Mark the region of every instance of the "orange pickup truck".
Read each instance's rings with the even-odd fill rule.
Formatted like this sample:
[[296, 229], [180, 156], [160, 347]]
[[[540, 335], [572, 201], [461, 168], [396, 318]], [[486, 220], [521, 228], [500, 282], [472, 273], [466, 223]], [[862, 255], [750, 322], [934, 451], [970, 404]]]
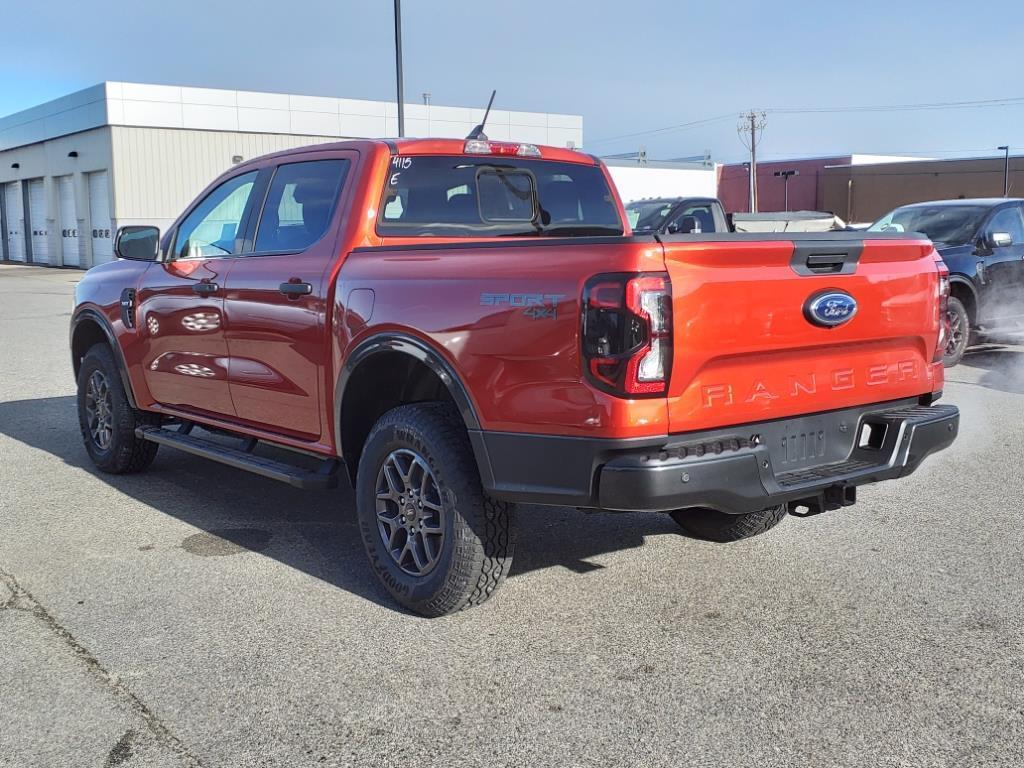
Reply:
[[[633, 235], [607, 171], [596, 157], [565, 149], [489, 141], [481, 135], [467, 140], [350, 141], [269, 155], [234, 166], [200, 195], [163, 236], [149, 227], [127, 227], [117, 233], [118, 261], [91, 269], [78, 285], [70, 337], [84, 445], [99, 468], [112, 472], [142, 471], [162, 444], [308, 489], [329, 486], [344, 474], [354, 483], [361, 534], [374, 571], [398, 602], [423, 615], [441, 615], [482, 602], [497, 588], [511, 564], [515, 502], [668, 513], [689, 533], [715, 540], [732, 540], [765, 531], [788, 513], [808, 514], [851, 505], [858, 485], [903, 476], [955, 439], [959, 415], [954, 406], [941, 405], [948, 274], [929, 241], [911, 234], [853, 233], [778, 236], [730, 234]], [[260, 454], [264, 443], [301, 453], [293, 464]]]

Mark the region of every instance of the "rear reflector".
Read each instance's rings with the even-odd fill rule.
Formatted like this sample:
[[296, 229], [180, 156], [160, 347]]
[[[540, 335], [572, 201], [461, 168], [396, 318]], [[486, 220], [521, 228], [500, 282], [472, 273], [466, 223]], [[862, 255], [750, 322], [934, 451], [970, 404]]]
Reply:
[[480, 139], [471, 139], [466, 141], [464, 148], [465, 154], [483, 154], [528, 157], [541, 157], [541, 152], [537, 146], [530, 144], [525, 144], [502, 142], [496, 142]]

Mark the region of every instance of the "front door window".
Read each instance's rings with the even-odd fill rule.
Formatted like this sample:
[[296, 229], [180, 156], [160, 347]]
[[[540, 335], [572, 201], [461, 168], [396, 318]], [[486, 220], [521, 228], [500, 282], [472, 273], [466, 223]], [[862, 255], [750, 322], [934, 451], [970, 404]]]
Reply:
[[186, 218], [179, 228], [173, 251], [173, 259], [214, 258], [236, 253], [236, 240], [257, 175], [256, 170], [225, 181], [208, 195]]

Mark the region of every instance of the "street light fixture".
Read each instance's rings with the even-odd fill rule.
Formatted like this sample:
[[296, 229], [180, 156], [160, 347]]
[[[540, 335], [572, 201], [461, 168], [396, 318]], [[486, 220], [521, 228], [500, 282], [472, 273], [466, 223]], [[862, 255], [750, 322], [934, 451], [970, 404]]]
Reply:
[[799, 175], [799, 171], [794, 169], [789, 169], [787, 170], [775, 171], [773, 175], [777, 177], [782, 177], [784, 181], [784, 210], [788, 212], [789, 210], [788, 197], [788, 183], [791, 176]]
[[1006, 145], [997, 147], [998, 150], [1004, 151], [1004, 186], [1003, 197], [1008, 197], [1009, 187], [1009, 145]]

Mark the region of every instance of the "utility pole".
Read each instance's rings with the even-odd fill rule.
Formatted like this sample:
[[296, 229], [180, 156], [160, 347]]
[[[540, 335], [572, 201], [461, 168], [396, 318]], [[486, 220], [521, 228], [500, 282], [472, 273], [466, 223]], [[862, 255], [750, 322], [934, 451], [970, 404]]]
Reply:
[[996, 147], [1000, 150], [1004, 151], [1004, 185], [1003, 198], [1008, 197], [1009, 189], [1009, 145]]
[[783, 178], [784, 184], [784, 210], [788, 212], [789, 210], [788, 197], [788, 183], [791, 176], [799, 175], [799, 171], [794, 169], [787, 170], [775, 171], [773, 176]]
[[395, 47], [396, 61], [397, 101], [398, 137], [404, 137], [404, 104], [403, 81], [402, 47], [401, 42], [401, 0], [394, 0]]
[[757, 162], [756, 157], [757, 145], [766, 123], [766, 116], [764, 112], [757, 112], [753, 110], [740, 116], [741, 121], [736, 128], [742, 143], [750, 150], [749, 190], [749, 202], [750, 212], [757, 212]]

